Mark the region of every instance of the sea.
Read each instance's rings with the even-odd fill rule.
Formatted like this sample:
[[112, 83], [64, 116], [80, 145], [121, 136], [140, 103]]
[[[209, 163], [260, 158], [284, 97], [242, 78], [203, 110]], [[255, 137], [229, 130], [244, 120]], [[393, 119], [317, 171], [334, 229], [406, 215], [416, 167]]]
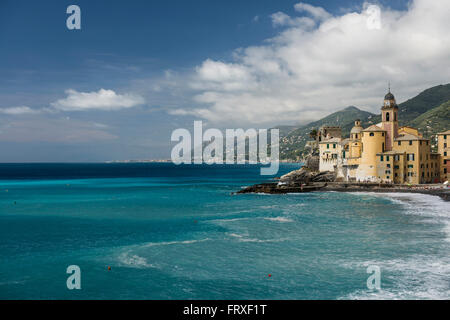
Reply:
[[[280, 195], [254, 194], [232, 194], [243, 187], [275, 178], [260, 175], [259, 165], [176, 165], [169, 163], [110, 163], [54, 164], [0, 164], [0, 299], [277, 299], [450, 299], [450, 204], [435, 196], [418, 194], [318, 192]], [[80, 289], [68, 289], [68, 278], [73, 275], [69, 266], [77, 266]], [[281, 164], [278, 176], [298, 168], [302, 164]], [[373, 286], [375, 275], [380, 286]]]

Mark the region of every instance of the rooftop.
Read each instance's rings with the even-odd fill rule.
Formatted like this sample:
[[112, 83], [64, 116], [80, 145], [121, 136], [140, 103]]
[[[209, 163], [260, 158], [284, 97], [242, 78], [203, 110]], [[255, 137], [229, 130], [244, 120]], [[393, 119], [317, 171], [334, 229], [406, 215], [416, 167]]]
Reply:
[[329, 138], [331, 139], [324, 140], [320, 142], [320, 144], [331, 143], [339, 143], [341, 142], [341, 138]]
[[361, 131], [366, 132], [384, 132], [387, 130], [384, 130], [378, 126], [376, 125], [372, 125], [367, 128]]
[[398, 141], [407, 141], [411, 140], [416, 141], [423, 140], [421, 141], [429, 140], [422, 137], [407, 133], [401, 135], [395, 139], [393, 140]]

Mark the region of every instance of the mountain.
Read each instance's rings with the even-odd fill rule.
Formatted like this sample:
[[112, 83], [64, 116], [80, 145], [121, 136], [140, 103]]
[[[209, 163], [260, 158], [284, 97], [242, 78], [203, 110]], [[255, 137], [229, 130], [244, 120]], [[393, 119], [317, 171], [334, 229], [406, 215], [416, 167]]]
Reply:
[[[408, 125], [417, 128], [427, 137], [450, 128], [449, 106], [450, 96], [450, 84], [434, 86], [422, 92], [418, 95], [400, 104], [399, 105], [399, 121], [400, 125]], [[303, 155], [306, 142], [310, 140], [309, 134], [313, 129], [317, 129], [323, 125], [336, 126], [340, 126], [344, 137], [348, 136], [350, 131], [353, 126], [356, 119], [360, 119], [363, 127], [381, 122], [381, 115], [361, 110], [353, 106], [351, 106], [321, 119], [299, 127], [286, 126], [280, 127], [280, 159], [297, 159], [297, 157]]]
[[424, 91], [415, 97], [404, 102], [399, 105], [399, 121], [400, 125], [407, 125], [413, 121], [413, 120], [421, 115], [426, 112], [437, 107], [450, 100], [450, 84], [446, 84], [433, 87]]
[[410, 121], [408, 125], [419, 129], [419, 132], [423, 133], [425, 137], [429, 138], [433, 135], [439, 132], [442, 132], [450, 128], [450, 100], [422, 114], [416, 118]]
[[361, 119], [364, 127], [376, 122], [372, 120], [377, 116], [369, 112], [361, 110], [354, 106], [350, 106], [342, 110], [329, 115], [319, 120], [297, 128], [285, 134], [286, 130], [280, 130], [280, 155], [281, 159], [294, 159], [303, 152], [303, 150], [307, 141], [311, 140], [309, 135], [311, 131], [324, 125], [333, 126], [340, 126], [343, 131], [343, 135], [348, 134], [353, 126], [356, 119]]

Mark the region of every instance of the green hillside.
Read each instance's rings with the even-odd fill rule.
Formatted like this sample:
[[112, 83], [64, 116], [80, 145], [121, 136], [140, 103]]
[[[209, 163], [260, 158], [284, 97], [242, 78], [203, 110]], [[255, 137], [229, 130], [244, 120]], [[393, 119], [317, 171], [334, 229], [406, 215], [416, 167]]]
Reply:
[[404, 102], [399, 105], [399, 121], [400, 125], [409, 125], [413, 120], [429, 110], [433, 109], [450, 100], [450, 84], [446, 84], [433, 87], [424, 91], [415, 97]]
[[450, 128], [450, 100], [441, 105], [426, 112], [422, 114], [407, 124], [420, 130], [418, 131], [425, 135], [424, 136], [428, 138], [437, 133], [442, 132]]

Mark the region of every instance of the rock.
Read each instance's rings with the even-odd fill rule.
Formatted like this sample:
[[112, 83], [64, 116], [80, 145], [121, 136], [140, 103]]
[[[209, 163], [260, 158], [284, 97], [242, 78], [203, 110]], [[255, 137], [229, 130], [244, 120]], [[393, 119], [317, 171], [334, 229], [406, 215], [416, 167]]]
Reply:
[[310, 168], [305, 166], [298, 170], [292, 171], [287, 174], [282, 176], [279, 181], [286, 184], [307, 184], [311, 182], [331, 182], [335, 181], [336, 177], [334, 172], [319, 172], [311, 170]]

